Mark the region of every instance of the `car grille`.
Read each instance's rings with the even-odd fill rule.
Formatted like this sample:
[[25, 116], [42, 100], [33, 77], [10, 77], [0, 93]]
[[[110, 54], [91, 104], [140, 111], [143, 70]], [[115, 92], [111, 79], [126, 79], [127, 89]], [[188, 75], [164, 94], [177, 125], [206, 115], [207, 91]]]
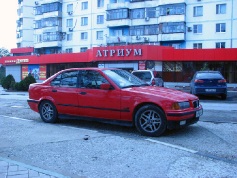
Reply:
[[199, 100], [195, 100], [194, 102], [193, 100], [193, 104], [194, 108], [198, 108], [199, 106]]

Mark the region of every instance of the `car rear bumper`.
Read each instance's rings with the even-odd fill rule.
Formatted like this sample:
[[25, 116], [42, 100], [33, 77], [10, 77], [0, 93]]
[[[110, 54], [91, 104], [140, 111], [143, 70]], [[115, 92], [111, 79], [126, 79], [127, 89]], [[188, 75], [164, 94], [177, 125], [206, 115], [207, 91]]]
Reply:
[[30, 99], [28, 99], [27, 102], [29, 106], [33, 111], [38, 112], [39, 112], [38, 109], [38, 105], [39, 101]]
[[216, 95], [223, 94], [227, 94], [227, 87], [218, 88], [208, 87], [195, 87], [195, 94], [206, 95]]

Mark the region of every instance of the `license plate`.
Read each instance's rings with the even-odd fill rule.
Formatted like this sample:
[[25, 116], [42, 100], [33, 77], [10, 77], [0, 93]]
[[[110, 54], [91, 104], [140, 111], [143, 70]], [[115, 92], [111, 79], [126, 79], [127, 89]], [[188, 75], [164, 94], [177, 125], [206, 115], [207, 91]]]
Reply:
[[198, 110], [200, 111], [196, 111], [196, 117], [200, 117], [203, 113], [203, 110]]
[[205, 89], [206, 92], [216, 92], [216, 89]]

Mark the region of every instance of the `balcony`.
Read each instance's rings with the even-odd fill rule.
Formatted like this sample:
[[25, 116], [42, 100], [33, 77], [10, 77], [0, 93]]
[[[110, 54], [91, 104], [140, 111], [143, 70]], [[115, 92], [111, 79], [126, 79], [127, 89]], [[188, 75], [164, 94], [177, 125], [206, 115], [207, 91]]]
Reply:
[[131, 37], [129, 36], [111, 36], [106, 38], [106, 42], [107, 44], [116, 43], [129, 43], [131, 41]]
[[127, 2], [122, 1], [124, 2], [115, 3], [111, 3], [107, 5], [107, 10], [118, 9], [129, 8], [129, 4], [131, 3]]
[[34, 43], [34, 48], [39, 48], [54, 47], [62, 47], [62, 42], [60, 41], [46, 41], [48, 42]]
[[185, 39], [185, 33], [171, 33], [169, 34], [159, 34], [158, 39], [160, 41], [184, 41]]
[[181, 15], [173, 15], [161, 16], [158, 18], [158, 22], [160, 23], [171, 22], [184, 22], [185, 20], [185, 15], [183, 14]]
[[158, 35], [144, 35], [140, 36], [113, 36], [107, 37], [106, 42], [107, 44], [111, 44], [115, 43], [113, 44], [123, 43], [127, 44], [132, 43], [151, 43], [149, 42], [153, 43], [158, 41]]
[[129, 19], [120, 19], [118, 20], [113, 20], [107, 21], [107, 26], [108, 28], [111, 27], [128, 26], [132, 25], [131, 24], [131, 20]]

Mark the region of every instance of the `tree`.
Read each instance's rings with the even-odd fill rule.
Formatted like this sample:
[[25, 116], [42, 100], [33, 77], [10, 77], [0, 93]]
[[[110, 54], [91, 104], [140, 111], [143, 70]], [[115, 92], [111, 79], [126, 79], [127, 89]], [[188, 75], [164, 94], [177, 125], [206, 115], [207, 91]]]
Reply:
[[1, 66], [0, 69], [0, 83], [1, 85], [1, 81], [4, 77], [5, 79], [6, 73], [6, 71], [4, 66]]
[[6, 49], [4, 48], [0, 48], [0, 58], [6, 56], [10, 56], [10, 52]]

